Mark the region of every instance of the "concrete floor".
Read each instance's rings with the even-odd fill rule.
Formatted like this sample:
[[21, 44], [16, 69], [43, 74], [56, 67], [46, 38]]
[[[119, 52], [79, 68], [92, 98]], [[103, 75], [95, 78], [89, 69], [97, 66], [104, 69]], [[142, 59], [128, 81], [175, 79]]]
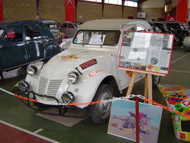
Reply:
[[[88, 119], [73, 127], [69, 128], [51, 121], [36, 116], [34, 111], [28, 108], [17, 99], [13, 97], [6, 95], [0, 94], [0, 120], [6, 121], [20, 127], [31, 131], [35, 131], [39, 129], [43, 129], [39, 134], [64, 143], [85, 143], [89, 142], [94, 143], [130, 143], [129, 141], [109, 135], [107, 133], [107, 128], [108, 124], [100, 125], [95, 125], [91, 123]], [[171, 73], [167, 77], [163, 77], [161, 81], [162, 84], [177, 84], [185, 86], [190, 86], [190, 53], [185, 52], [181, 49], [174, 51], [172, 63]], [[183, 143], [176, 139], [173, 132], [172, 125], [170, 117], [170, 113], [164, 110], [162, 117], [159, 139], [158, 143]], [[10, 90], [13, 84], [15, 84], [18, 79], [10, 79], [0, 82], [0, 87], [2, 87]], [[155, 100], [161, 102], [159, 103], [164, 103], [163, 98], [157, 88], [153, 92]], [[143, 88], [144, 86], [142, 81], [135, 86], [135, 92], [139, 93], [143, 93]]]

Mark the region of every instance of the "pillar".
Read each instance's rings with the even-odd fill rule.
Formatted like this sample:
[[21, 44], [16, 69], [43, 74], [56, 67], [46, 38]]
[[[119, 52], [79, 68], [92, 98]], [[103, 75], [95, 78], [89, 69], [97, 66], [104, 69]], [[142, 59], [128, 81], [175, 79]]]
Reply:
[[3, 0], [0, 0], [0, 22], [4, 20], [3, 11], [3, 7], [4, 9], [3, 4]]
[[188, 0], [177, 0], [176, 7], [176, 21], [182, 22], [183, 23], [187, 23], [188, 17]]
[[65, 21], [76, 21], [76, 16], [77, 12], [76, 14], [77, 7], [76, 9], [76, 2], [78, 1], [74, 0], [64, 0], [65, 14]]

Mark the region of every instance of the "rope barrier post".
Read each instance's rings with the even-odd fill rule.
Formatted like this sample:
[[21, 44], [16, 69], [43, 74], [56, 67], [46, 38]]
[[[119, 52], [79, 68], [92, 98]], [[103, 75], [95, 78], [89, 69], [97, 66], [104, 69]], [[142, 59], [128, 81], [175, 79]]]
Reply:
[[136, 117], [136, 143], [140, 143], [140, 123], [139, 125], [140, 120], [139, 107], [139, 101], [138, 97], [135, 97], [135, 103]]

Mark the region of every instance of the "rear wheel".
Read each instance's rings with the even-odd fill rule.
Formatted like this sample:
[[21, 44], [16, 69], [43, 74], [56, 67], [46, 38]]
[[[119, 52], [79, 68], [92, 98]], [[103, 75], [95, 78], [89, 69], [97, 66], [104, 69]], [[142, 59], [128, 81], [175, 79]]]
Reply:
[[161, 77], [159, 76], [153, 76], [152, 80], [152, 84], [153, 88], [157, 88], [158, 84], [160, 83]]
[[[106, 102], [108, 103], [96, 104], [91, 106], [90, 111], [91, 112], [90, 116], [92, 121], [97, 124], [104, 123], [108, 118], [110, 114], [111, 106], [111, 102]], [[115, 95], [113, 95], [113, 90], [112, 86], [111, 86], [107, 84], [102, 84], [98, 89], [95, 96], [94, 101], [100, 101], [104, 100], [113, 99], [111, 98]]]

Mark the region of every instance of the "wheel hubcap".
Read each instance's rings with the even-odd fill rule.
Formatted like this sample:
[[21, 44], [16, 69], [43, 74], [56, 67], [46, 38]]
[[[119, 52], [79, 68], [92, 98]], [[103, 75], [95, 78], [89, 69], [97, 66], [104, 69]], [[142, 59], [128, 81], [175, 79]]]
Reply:
[[[101, 115], [102, 119], [104, 119], [108, 117], [110, 112], [111, 106], [111, 102], [105, 102], [101, 104], [99, 104], [99, 110], [101, 111]], [[112, 96], [110, 92], [107, 91], [103, 93], [101, 97], [100, 101], [108, 100], [112, 98]]]

